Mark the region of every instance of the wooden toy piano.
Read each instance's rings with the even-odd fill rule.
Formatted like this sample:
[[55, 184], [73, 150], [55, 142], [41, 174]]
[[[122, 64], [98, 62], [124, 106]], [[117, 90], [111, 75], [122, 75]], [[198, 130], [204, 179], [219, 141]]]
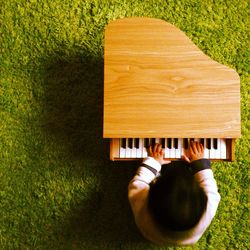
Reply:
[[105, 30], [104, 81], [104, 125], [103, 134], [104, 138], [110, 138], [110, 160], [134, 160], [143, 158], [147, 156], [146, 147], [157, 142], [162, 144], [165, 154], [165, 158], [172, 159], [180, 159], [191, 140], [199, 140], [204, 145], [206, 158], [213, 160], [221, 160], [234, 161], [235, 140], [240, 136], [240, 80], [236, 71], [213, 60], [204, 54], [184, 33], [174, 26], [162, 20], [150, 18], [141, 18], [126, 18], [117, 20], [110, 23]]

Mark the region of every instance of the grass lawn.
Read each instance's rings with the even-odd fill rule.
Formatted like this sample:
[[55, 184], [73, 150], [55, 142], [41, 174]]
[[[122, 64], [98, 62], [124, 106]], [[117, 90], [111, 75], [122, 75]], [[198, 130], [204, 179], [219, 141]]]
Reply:
[[142, 250], [153, 249], [182, 249], [182, 248], [161, 248], [150, 243], [141, 237], [134, 223], [127, 199], [127, 185], [136, 168], [135, 164], [127, 163], [114, 163], [109, 161], [108, 141], [102, 139], [103, 79], [103, 40], [104, 28], [109, 21], [124, 17], [135, 16], [143, 16], [159, 18], [167, 21], [182, 29], [207, 55], [219, 62], [236, 69], [241, 79], [241, 98], [242, 136], [237, 143], [235, 163], [214, 163], [213, 168], [222, 198], [215, 218], [209, 229], [195, 246], [183, 249], [250, 249], [247, 233], [249, 222], [249, 209], [247, 192], [249, 181], [249, 137], [250, 133], [249, 112], [249, 36], [249, 8], [247, 0], [197, 0], [151, 0], [117, 1], [97, 0], [92, 1], [74, 0], [6, 0], [1, 2], [0, 23], [1, 36], [0, 83], [0, 249], [8, 250], [17, 249], [129, 249]]

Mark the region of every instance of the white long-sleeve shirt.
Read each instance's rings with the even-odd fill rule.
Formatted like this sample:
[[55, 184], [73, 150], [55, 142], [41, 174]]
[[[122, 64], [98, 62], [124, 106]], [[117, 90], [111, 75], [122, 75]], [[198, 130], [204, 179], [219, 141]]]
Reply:
[[220, 199], [220, 195], [218, 192], [216, 182], [214, 178], [213, 173], [210, 167], [210, 162], [204, 159], [193, 162], [192, 166], [195, 171], [194, 175], [200, 186], [204, 189], [208, 199], [206, 209], [199, 222], [194, 228], [181, 232], [163, 233], [159, 228], [152, 217], [148, 209], [148, 197], [151, 181], [154, 180], [161, 170], [161, 166], [158, 161], [151, 157], [147, 157], [143, 162], [143, 166], [139, 167], [136, 174], [129, 184], [128, 189], [128, 196], [132, 211], [133, 212], [136, 224], [143, 236], [147, 239], [159, 245], [190, 245], [197, 242], [210, 224], [216, 212]]

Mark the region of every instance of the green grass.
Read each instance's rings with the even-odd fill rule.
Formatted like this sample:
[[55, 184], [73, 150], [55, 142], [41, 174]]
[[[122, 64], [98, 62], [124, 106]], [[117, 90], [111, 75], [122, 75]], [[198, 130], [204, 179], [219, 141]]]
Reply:
[[7, 0], [1, 2], [0, 31], [1, 56], [0, 99], [0, 249], [105, 249], [174, 249], [154, 246], [142, 238], [136, 229], [127, 200], [127, 184], [137, 167], [128, 163], [111, 163], [108, 158], [108, 142], [102, 139], [103, 79], [103, 34], [105, 25], [110, 21], [119, 18], [131, 16], [145, 16], [163, 19], [182, 29], [204, 52], [215, 60], [236, 69], [241, 79], [241, 95], [242, 137], [238, 140], [236, 153], [237, 161], [233, 163], [215, 163], [213, 167], [222, 198], [217, 214], [209, 229], [196, 245], [184, 249], [249, 249], [248, 233], [249, 217], [248, 193], [249, 173], [249, 137], [250, 133], [249, 114], [249, 43], [247, 31], [249, 31], [249, 8], [247, 0], [190, 1], [186, 0], [153, 1], [128, 1], [32, 0]]

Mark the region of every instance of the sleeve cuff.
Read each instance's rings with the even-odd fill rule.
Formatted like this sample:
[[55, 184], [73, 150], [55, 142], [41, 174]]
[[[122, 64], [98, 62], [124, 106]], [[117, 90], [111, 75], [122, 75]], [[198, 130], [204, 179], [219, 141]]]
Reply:
[[155, 175], [161, 170], [161, 164], [152, 157], [148, 157], [144, 159], [142, 163], [142, 166], [146, 167], [148, 166], [149, 168], [148, 169], [152, 171]]
[[207, 169], [211, 169], [211, 165], [209, 160], [207, 159], [201, 159], [191, 162], [191, 169], [193, 174], [195, 174], [200, 171], [203, 170]]
[[155, 179], [161, 169], [161, 164], [153, 158], [151, 157], [147, 157], [149, 158], [144, 159], [142, 163], [139, 167], [135, 176], [132, 181], [139, 181], [148, 184], [154, 179]]

